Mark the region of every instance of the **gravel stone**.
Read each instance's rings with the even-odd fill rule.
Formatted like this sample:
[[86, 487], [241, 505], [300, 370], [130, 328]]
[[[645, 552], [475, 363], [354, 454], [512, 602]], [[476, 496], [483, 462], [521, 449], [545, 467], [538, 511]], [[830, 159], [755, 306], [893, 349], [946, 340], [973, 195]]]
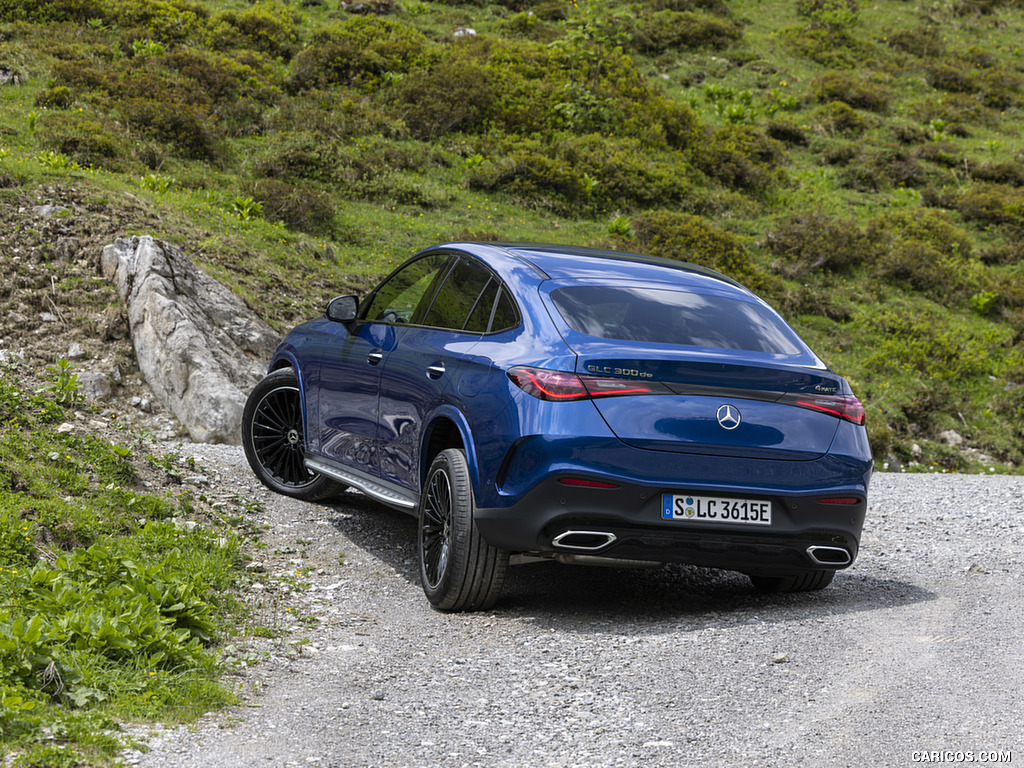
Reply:
[[149, 752], [126, 751], [125, 762], [144, 768], [232, 768], [269, 765], [432, 767], [493, 766], [678, 768], [682, 766], [910, 766], [921, 751], [1008, 751], [1024, 755], [1024, 668], [1019, 631], [1024, 621], [1024, 477], [877, 473], [872, 483], [868, 518], [859, 559], [823, 592], [764, 596], [739, 574], [684, 566], [645, 571], [541, 563], [514, 567], [494, 611], [449, 615], [431, 610], [418, 584], [414, 520], [350, 491], [331, 504], [308, 504], [272, 494], [255, 481], [239, 447], [183, 444], [212, 481], [208, 494], [244, 497], [261, 502], [252, 522], [267, 527], [259, 561], [269, 574], [294, 572], [299, 558], [308, 589], [270, 580], [250, 595], [270, 608], [276, 599], [293, 623], [291, 638], [268, 642], [259, 661], [236, 664], [228, 680], [242, 698], [239, 705], [179, 728], [130, 727], [149, 744]]

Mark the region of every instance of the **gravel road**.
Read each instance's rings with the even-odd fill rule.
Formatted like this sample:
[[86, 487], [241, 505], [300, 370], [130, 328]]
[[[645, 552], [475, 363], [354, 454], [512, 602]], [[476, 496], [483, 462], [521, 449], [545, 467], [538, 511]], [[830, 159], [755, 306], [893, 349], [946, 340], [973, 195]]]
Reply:
[[414, 520], [352, 493], [333, 505], [301, 503], [265, 492], [250, 475], [239, 448], [185, 445], [206, 469], [212, 493], [243, 493], [262, 502], [256, 522], [267, 525], [264, 567], [271, 576], [310, 570], [309, 588], [283, 595], [298, 636], [309, 640], [298, 656], [288, 656], [283, 640], [270, 645], [270, 658], [237, 672], [245, 703], [177, 730], [142, 730], [151, 750], [125, 753], [127, 764], [148, 767], [244, 768], [250, 766], [396, 767], [459, 766], [889, 766], [1024, 757], [1024, 477], [877, 474], [872, 483], [869, 514], [859, 560], [822, 593], [776, 596], [759, 595], [740, 575], [687, 567], [640, 571], [542, 564], [514, 567], [495, 611], [448, 616], [431, 610], [417, 582]]

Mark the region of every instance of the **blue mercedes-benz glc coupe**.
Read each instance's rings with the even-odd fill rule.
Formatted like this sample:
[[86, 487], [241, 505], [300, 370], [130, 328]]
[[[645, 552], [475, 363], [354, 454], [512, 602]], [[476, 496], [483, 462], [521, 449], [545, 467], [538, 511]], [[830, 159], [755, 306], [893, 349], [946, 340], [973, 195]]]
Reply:
[[324, 499], [350, 486], [417, 517], [421, 580], [428, 599], [440, 611], [481, 610], [496, 603], [509, 564], [544, 557], [562, 562], [640, 565], [679, 562], [742, 571], [761, 589], [778, 592], [822, 589], [857, 556], [872, 468], [863, 406], [844, 379], [829, 369], [771, 307], [737, 282], [705, 267], [643, 256], [563, 246], [458, 242], [427, 247], [400, 266], [366, 297], [341, 296], [328, 302], [324, 316], [291, 330], [246, 402], [242, 444], [258, 479], [275, 491], [303, 499]]

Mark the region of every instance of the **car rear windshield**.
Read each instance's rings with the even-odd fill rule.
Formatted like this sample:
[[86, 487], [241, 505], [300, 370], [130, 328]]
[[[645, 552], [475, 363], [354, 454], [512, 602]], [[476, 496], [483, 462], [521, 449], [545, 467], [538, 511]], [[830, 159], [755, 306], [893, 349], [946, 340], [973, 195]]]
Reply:
[[574, 286], [557, 289], [550, 294], [559, 312], [573, 330], [598, 338], [754, 351], [789, 356], [800, 354], [805, 350], [793, 331], [776, 315], [761, 304], [715, 295], [651, 288], [607, 286]]

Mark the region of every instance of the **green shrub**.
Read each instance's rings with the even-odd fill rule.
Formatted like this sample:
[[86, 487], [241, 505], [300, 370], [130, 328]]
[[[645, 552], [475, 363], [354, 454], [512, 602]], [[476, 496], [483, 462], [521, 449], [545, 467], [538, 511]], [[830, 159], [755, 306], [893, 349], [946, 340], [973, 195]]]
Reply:
[[74, 101], [74, 96], [70, 88], [63, 86], [53, 86], [37, 93], [34, 100], [36, 106], [61, 109], [69, 107]]
[[863, 46], [859, 45], [842, 30], [833, 29], [825, 26], [797, 26], [778, 29], [777, 37], [794, 53], [829, 69], [854, 69], [863, 65], [868, 55]]
[[781, 290], [774, 279], [757, 268], [746, 248], [730, 233], [713, 227], [700, 217], [666, 210], [646, 211], [634, 220], [633, 227], [637, 241], [643, 250], [654, 255], [697, 264], [720, 271], [759, 293], [779, 294]]
[[37, 131], [37, 140], [42, 147], [65, 155], [73, 161], [84, 166], [102, 166], [114, 171], [118, 167], [114, 161], [124, 155], [127, 144], [122, 128], [113, 121], [82, 114], [58, 115], [48, 115]]
[[209, 22], [210, 12], [203, 4], [186, 0], [108, 0], [102, 17], [112, 26], [126, 29], [129, 38], [144, 39], [148, 38], [159, 43], [185, 43], [191, 39], [203, 39], [210, 30]]
[[714, 132], [692, 147], [688, 155], [693, 165], [709, 176], [734, 189], [757, 195], [764, 193], [770, 184], [779, 178], [778, 167], [784, 156], [782, 145], [764, 134], [760, 129], [752, 126], [728, 126]]
[[879, 193], [887, 189], [888, 182], [867, 165], [861, 164], [851, 164], [843, 169], [836, 178], [836, 185], [843, 189], [869, 193]]
[[1005, 162], [976, 165], [970, 170], [975, 179], [1018, 188], [1024, 187], [1024, 163], [1018, 162]]
[[244, 39], [246, 45], [270, 56], [290, 59], [298, 47], [299, 40], [295, 24], [294, 12], [281, 4], [272, 1], [260, 4], [258, 8], [240, 12], [227, 12], [221, 15], [220, 19], [240, 32]]
[[[946, 313], [937, 310], [911, 312], [888, 310], [870, 319], [864, 318], [878, 334], [877, 346], [865, 362], [869, 369], [882, 374], [902, 374], [908, 371], [915, 371], [940, 384], [964, 380], [988, 373], [990, 366], [988, 348], [995, 340], [992, 333], [972, 333]], [[907, 413], [911, 422], [927, 419], [929, 413], [928, 402], [920, 403], [921, 413]], [[949, 407], [949, 392], [945, 388], [945, 401], [940, 397], [931, 412], [946, 412]]]
[[1002, 111], [1015, 107], [1019, 107], [1023, 102], [1021, 95], [1024, 84], [1024, 78], [1019, 73], [1000, 68], [983, 71], [977, 78], [977, 84], [981, 94], [982, 102], [991, 109]]
[[953, 126], [972, 125], [993, 125], [998, 123], [998, 115], [973, 94], [961, 93], [945, 93], [942, 98], [929, 98], [909, 104], [906, 110], [907, 115], [915, 117], [925, 126], [941, 120], [947, 127], [947, 134]]
[[1019, 0], [956, 0], [952, 5], [952, 9], [955, 15], [960, 16], [967, 16], [976, 15], [980, 16], [993, 14], [999, 10], [1005, 8], [1019, 8], [1020, 4]]
[[814, 78], [810, 84], [814, 98], [820, 103], [843, 102], [851, 107], [877, 112], [883, 112], [887, 109], [892, 98], [892, 91], [883, 83], [878, 81], [878, 78], [859, 76], [844, 72], [828, 72]]
[[921, 186], [927, 181], [927, 174], [920, 162], [902, 148], [883, 150], [874, 155], [869, 162], [870, 170], [890, 185], [896, 187], [916, 188]]
[[716, 17], [684, 11], [663, 10], [641, 16], [637, 21], [632, 32], [632, 45], [643, 53], [659, 53], [672, 49], [692, 49], [705, 48], [720, 49], [738, 42], [742, 36], [742, 31], [736, 23]]
[[1019, 264], [1024, 263], [1024, 243], [1015, 238], [1013, 240], [993, 246], [980, 254], [980, 257], [983, 262], [990, 265], [1000, 265]]
[[1015, 313], [1024, 307], [1024, 272], [1017, 270], [986, 270], [981, 276], [979, 281], [983, 289], [971, 297], [972, 307], [981, 314], [992, 314], [999, 312], [1010, 317], [1016, 317]]
[[407, 127], [393, 106], [379, 103], [364, 97], [353, 96], [352, 92], [318, 92], [315, 96], [305, 95], [284, 99], [267, 119], [268, 128], [284, 133], [295, 133], [295, 126], [300, 126], [312, 136], [321, 136], [326, 140], [371, 135], [376, 135], [390, 139], [405, 138], [408, 134]]
[[239, 63], [223, 55], [209, 54], [193, 50], [185, 50], [169, 53], [161, 58], [160, 64], [168, 70], [178, 73], [186, 82], [185, 87], [200, 92], [195, 99], [214, 103], [232, 103], [250, 89], [258, 74], [253, 68]]
[[593, 135], [581, 137], [561, 132], [547, 141], [511, 139], [488, 148], [488, 155], [497, 158], [470, 169], [467, 182], [470, 188], [507, 191], [515, 199], [534, 206], [562, 210], [571, 215], [591, 212], [596, 208], [645, 206], [683, 200], [691, 188], [690, 171], [677, 154], [650, 152], [639, 140], [628, 138], [616, 140]]
[[868, 120], [856, 110], [844, 102], [840, 101], [834, 101], [827, 104], [818, 110], [815, 116], [822, 131], [832, 135], [859, 136], [868, 128]]
[[830, 144], [823, 154], [822, 163], [828, 166], [847, 166], [860, 156], [860, 148], [858, 144], [849, 142]]
[[977, 290], [979, 275], [979, 262], [974, 258], [972, 241], [968, 233], [956, 226], [946, 213], [925, 209], [889, 213], [872, 221], [869, 227], [869, 234], [881, 243], [884, 251], [876, 266], [876, 274], [888, 280], [896, 281], [938, 299], [964, 298]]
[[1002, 418], [1008, 426], [1015, 440], [1015, 450], [1005, 458], [1019, 464], [1022, 460], [1022, 451], [1020, 446], [1024, 444], [1024, 373], [1018, 373], [1017, 380], [1013, 382], [1014, 386], [1007, 387], [994, 398], [992, 404], [992, 411]]
[[837, 31], [844, 31], [854, 26], [859, 20], [860, 3], [856, 0], [797, 0], [796, 5], [797, 14], [809, 20], [812, 26]]
[[368, 89], [378, 84], [386, 73], [407, 73], [417, 68], [427, 68], [440, 58], [436, 47], [420, 31], [396, 21], [374, 17], [354, 17], [329, 30], [317, 34], [309, 46], [292, 59], [292, 72], [287, 81], [288, 88], [294, 93], [316, 88], [323, 89], [341, 85], [358, 85]]
[[943, 63], [934, 63], [925, 68], [926, 82], [937, 90], [956, 93], [974, 93], [977, 89], [977, 85], [968, 72], [961, 67]]
[[687, 105], [679, 101], [657, 96], [638, 105], [636, 118], [643, 127], [640, 137], [649, 147], [658, 147], [663, 143], [669, 148], [683, 150], [691, 147], [700, 139], [700, 124], [692, 109]]
[[973, 242], [969, 233], [958, 227], [950, 216], [944, 212], [932, 210], [890, 212], [872, 220], [869, 226], [869, 232], [874, 236], [885, 238], [892, 242], [915, 240], [935, 248], [957, 253], [964, 258], [973, 258]]
[[117, 88], [118, 76], [113, 66], [86, 59], [74, 59], [55, 62], [52, 69], [52, 75], [55, 83], [66, 86], [79, 91], [87, 92], [91, 91], [110, 92]]
[[558, 37], [558, 32], [552, 27], [546, 24], [539, 15], [533, 12], [521, 11], [510, 16], [505, 23], [504, 29], [510, 36], [519, 36], [543, 42], [550, 42]]
[[582, 175], [567, 162], [558, 157], [553, 157], [533, 146], [521, 148], [504, 157], [498, 162], [481, 166], [471, 170], [467, 182], [470, 189], [501, 190], [509, 194], [514, 201], [528, 207], [545, 207], [568, 213], [586, 201], [589, 189]]
[[966, 297], [976, 284], [972, 278], [968, 264], [962, 259], [930, 244], [915, 240], [894, 243], [879, 260], [876, 269], [876, 274], [888, 281], [898, 283], [939, 300], [948, 300]]
[[922, 58], [940, 58], [945, 55], [946, 47], [936, 27], [922, 27], [895, 31], [886, 34], [886, 42], [892, 48]]
[[807, 146], [809, 142], [805, 129], [800, 125], [794, 121], [786, 119], [776, 119], [769, 122], [765, 127], [766, 135], [770, 138], [792, 146]]
[[36, 23], [59, 22], [84, 22], [91, 18], [102, 16], [105, 0], [0, 0], [0, 21], [27, 21]]
[[897, 142], [903, 145], [911, 145], [923, 143], [928, 139], [928, 134], [921, 126], [911, 123], [895, 123], [890, 126], [890, 130], [893, 137]]
[[923, 160], [934, 163], [945, 168], [964, 168], [966, 163], [964, 155], [958, 146], [947, 141], [936, 141], [923, 145], [915, 150], [915, 156]]
[[33, 540], [33, 527], [17, 512], [4, 506], [2, 497], [0, 497], [0, 567], [6, 568], [15, 567], [23, 567], [32, 563], [36, 559], [35, 546]]
[[174, 145], [186, 158], [209, 160], [216, 156], [216, 143], [207, 110], [201, 106], [147, 98], [133, 97], [120, 102], [119, 107], [126, 122], [135, 129], [158, 140]]
[[273, 179], [264, 179], [251, 185], [250, 195], [261, 204], [263, 217], [268, 220], [282, 222], [290, 229], [318, 235], [331, 235], [334, 231], [335, 208], [329, 196], [308, 188]]
[[452, 131], [472, 132], [483, 129], [490, 115], [491, 105], [498, 96], [493, 87], [488, 69], [474, 62], [453, 57], [441, 60], [430, 70], [419, 70], [411, 73], [402, 80], [398, 97], [403, 118], [413, 136], [422, 139], [430, 139]]
[[770, 252], [783, 260], [785, 272], [796, 275], [818, 270], [841, 272], [875, 259], [878, 254], [878, 245], [875, 239], [859, 228], [853, 219], [839, 219], [820, 210], [793, 214], [781, 220], [768, 232], [762, 245]]
[[998, 184], [975, 183], [961, 194], [956, 204], [957, 209], [965, 219], [986, 224], [1009, 224], [1019, 226], [1024, 224], [1024, 190]]

